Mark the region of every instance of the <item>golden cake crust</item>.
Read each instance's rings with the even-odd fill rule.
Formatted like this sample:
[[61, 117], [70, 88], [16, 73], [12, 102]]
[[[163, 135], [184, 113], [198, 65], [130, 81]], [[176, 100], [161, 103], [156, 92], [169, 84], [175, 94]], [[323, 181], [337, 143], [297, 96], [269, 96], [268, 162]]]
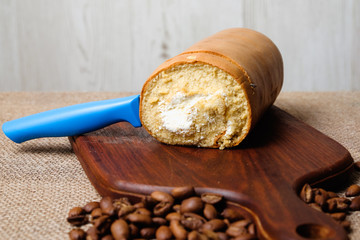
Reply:
[[[182, 53], [162, 63], [150, 76], [144, 84], [141, 94], [140, 105], [140, 119], [143, 120], [143, 106], [142, 102], [144, 94], [147, 90], [149, 82], [160, 73], [175, 66], [183, 64], [194, 64], [198, 63], [211, 65], [224, 71], [233, 77], [238, 83], [244, 91], [248, 103], [249, 115], [250, 120], [245, 128], [246, 133], [231, 146], [236, 146], [242, 141], [268, 108], [273, 104], [281, 89], [283, 81], [283, 63], [281, 55], [278, 49], [272, 41], [264, 35], [258, 32], [249, 29], [241, 28], [234, 28], [222, 31], [211, 36], [195, 44]], [[145, 124], [143, 126], [150, 134], [155, 137]], [[217, 139], [214, 139], [214, 145], [210, 147], [219, 147], [217, 143]]]

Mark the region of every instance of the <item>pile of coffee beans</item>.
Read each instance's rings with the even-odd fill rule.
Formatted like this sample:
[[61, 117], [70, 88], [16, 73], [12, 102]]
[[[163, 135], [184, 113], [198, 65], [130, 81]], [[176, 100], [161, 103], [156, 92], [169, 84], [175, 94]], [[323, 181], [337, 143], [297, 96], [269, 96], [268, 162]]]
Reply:
[[143, 197], [138, 203], [131, 203], [128, 198], [124, 198], [114, 199], [108, 196], [104, 197], [98, 202], [90, 202], [82, 207], [75, 207], [70, 210], [68, 216], [67, 221], [75, 227], [68, 233], [71, 240], [79, 239], [94, 240], [100, 239], [105, 240], [116, 239], [158, 239], [162, 240], [171, 239], [181, 239], [198, 240], [215, 239], [224, 240], [228, 239], [245, 240], [253, 240], [257, 239], [255, 224], [236, 209], [226, 205], [226, 202], [222, 195], [211, 193], [204, 193], [199, 196], [196, 195], [193, 187], [186, 186], [182, 187], [173, 188], [170, 193], [158, 191], [154, 191], [149, 195]]
[[309, 184], [305, 184], [302, 189], [300, 193], [301, 199], [311, 207], [317, 210], [325, 213], [329, 215], [336, 221], [341, 225], [348, 231], [352, 230], [351, 229], [351, 224], [346, 218], [347, 215], [354, 211], [360, 211], [360, 186], [355, 184], [348, 187], [345, 192], [344, 196], [340, 196], [336, 193], [331, 191], [327, 191], [322, 188], [312, 188]]

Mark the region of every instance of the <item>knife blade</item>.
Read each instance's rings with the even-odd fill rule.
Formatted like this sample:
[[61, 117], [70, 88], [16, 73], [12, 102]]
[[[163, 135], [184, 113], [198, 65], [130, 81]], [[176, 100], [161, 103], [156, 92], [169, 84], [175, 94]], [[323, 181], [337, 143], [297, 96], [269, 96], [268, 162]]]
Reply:
[[43, 112], [38, 113], [17, 119], [6, 122], [1, 126], [4, 133], [8, 138], [17, 143], [21, 143], [33, 139], [47, 137], [60, 137], [80, 135], [86, 133], [97, 130], [115, 123], [125, 121], [130, 123], [135, 127], [141, 127], [142, 125], [139, 116], [139, 111], [140, 95], [132, 95], [134, 96], [85, 103], [64, 107]]

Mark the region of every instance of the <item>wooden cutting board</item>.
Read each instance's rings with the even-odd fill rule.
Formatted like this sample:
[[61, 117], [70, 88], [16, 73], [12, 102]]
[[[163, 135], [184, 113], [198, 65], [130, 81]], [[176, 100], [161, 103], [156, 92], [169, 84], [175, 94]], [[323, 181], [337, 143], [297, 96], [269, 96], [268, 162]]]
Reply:
[[345, 148], [333, 140], [278, 108], [273, 106], [241, 145], [235, 148], [222, 150], [191, 147], [171, 146], [159, 143], [142, 128], [134, 128], [128, 123], [119, 123], [88, 134], [69, 138], [75, 153], [93, 185], [101, 195], [137, 197], [158, 190], [166, 191], [176, 186], [193, 185], [197, 193], [214, 192], [222, 194], [237, 207], [251, 215], [256, 224], [259, 237], [265, 239], [347, 239], [347, 235], [343, 228], [328, 216], [307, 206], [297, 195], [304, 183], [316, 183], [335, 178], [337, 182], [343, 181], [353, 167], [353, 159]]

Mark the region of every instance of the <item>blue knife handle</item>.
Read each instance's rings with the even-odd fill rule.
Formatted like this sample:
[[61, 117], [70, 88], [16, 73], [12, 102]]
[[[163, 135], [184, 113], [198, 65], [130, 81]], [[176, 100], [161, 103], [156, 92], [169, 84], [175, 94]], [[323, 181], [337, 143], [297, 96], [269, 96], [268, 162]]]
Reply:
[[139, 106], [140, 94], [128, 97], [85, 103], [56, 109], [39, 113], [21, 118], [6, 122], [3, 124], [2, 129], [5, 135], [13, 141], [19, 143], [36, 138], [49, 137], [60, 137], [77, 135], [93, 131], [99, 129], [117, 122], [126, 121], [130, 123], [135, 127], [140, 127], [141, 123], [139, 117]]

